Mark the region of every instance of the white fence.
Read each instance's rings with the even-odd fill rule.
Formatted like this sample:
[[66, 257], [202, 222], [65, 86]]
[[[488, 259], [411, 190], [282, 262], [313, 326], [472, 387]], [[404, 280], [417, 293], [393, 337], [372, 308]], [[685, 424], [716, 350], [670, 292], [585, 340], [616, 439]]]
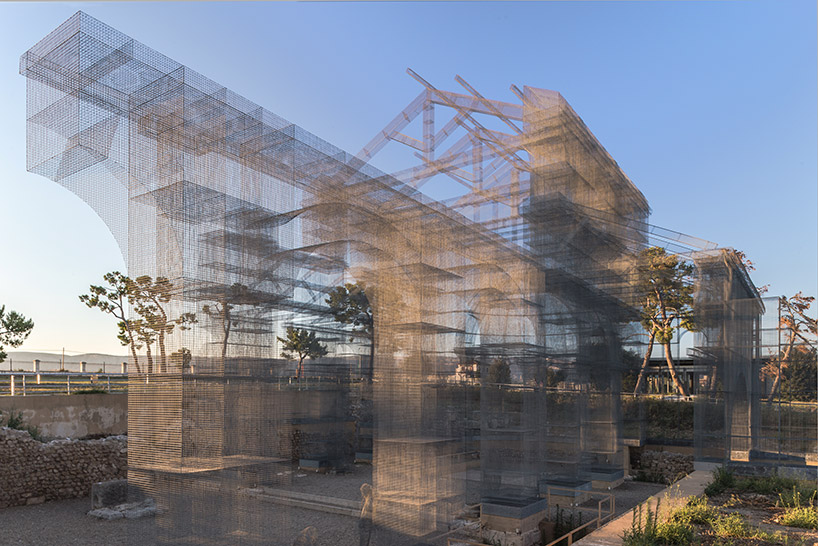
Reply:
[[121, 392], [127, 392], [128, 375], [120, 373], [112, 374], [69, 372], [0, 372], [0, 395], [20, 396], [54, 394], [73, 394], [90, 391]]

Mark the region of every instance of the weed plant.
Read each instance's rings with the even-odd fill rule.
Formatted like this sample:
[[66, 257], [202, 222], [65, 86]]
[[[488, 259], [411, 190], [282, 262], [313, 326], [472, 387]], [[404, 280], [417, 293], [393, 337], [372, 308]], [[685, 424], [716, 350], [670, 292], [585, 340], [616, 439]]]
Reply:
[[108, 394], [108, 391], [106, 389], [98, 387], [92, 387], [90, 388], [79, 389], [72, 392], [73, 395], [94, 394]]
[[[634, 508], [631, 528], [625, 531], [623, 538], [623, 546], [658, 546], [662, 545], [677, 546], [687, 546], [693, 543], [693, 531], [690, 525], [674, 519], [673, 513], [666, 523], [659, 520], [659, 511], [661, 502], [657, 501], [656, 511], [652, 510], [647, 503]], [[645, 517], [643, 523], [643, 512]]]
[[661, 474], [649, 473], [643, 470], [639, 470], [634, 479], [636, 481], [652, 483], [667, 484], [667, 480]]
[[712, 496], [717, 495], [725, 491], [726, 489], [734, 487], [736, 482], [735, 477], [731, 471], [723, 467], [717, 467], [713, 472], [713, 480], [707, 486], [704, 492], [706, 496]]
[[755, 477], [741, 478], [736, 481], [736, 488], [743, 491], [766, 495], [778, 493], [792, 488], [798, 486], [798, 481], [792, 478], [787, 478], [774, 475], [775, 476]]
[[801, 482], [790, 490], [779, 493], [779, 499], [776, 504], [781, 507], [788, 508], [795, 508], [805, 506], [815, 506], [818, 493], [814, 484], [807, 482]]
[[[565, 510], [556, 505], [554, 520], [555, 525], [554, 530], [554, 537], [560, 537], [566, 535], [575, 529], [583, 525], [583, 519], [582, 512], [578, 512], [577, 518], [573, 512], [568, 512], [567, 515]], [[589, 527], [574, 534], [571, 541], [578, 540], [593, 530]], [[557, 543], [556, 546], [562, 546], [570, 543], [566, 537], [565, 539]]]
[[718, 512], [712, 507], [708, 506], [706, 497], [702, 496], [696, 496], [690, 498], [685, 506], [673, 512], [668, 520], [688, 526], [695, 525], [705, 525], [709, 524], [718, 517]]
[[[718, 495], [728, 489], [734, 489], [744, 492], [750, 492], [765, 495], [775, 494], [799, 487], [799, 483], [796, 479], [778, 476], [778, 475], [758, 477], [736, 477], [733, 472], [723, 467], [719, 467], [713, 471], [713, 479], [705, 490], [705, 495], [710, 496]], [[802, 494], [809, 494], [816, 488], [805, 484], [801, 484]]]
[[44, 442], [41, 432], [37, 426], [27, 424], [24, 419], [21, 411], [15, 413], [12, 409], [4, 418], [2, 411], [0, 411], [0, 426], [4, 426], [13, 429], [28, 432], [31, 437], [37, 441]]
[[813, 529], [818, 529], [818, 509], [815, 505], [816, 499], [816, 493], [815, 488], [808, 486], [811, 490], [811, 494], [806, 501], [799, 487], [793, 486], [792, 491], [780, 493], [778, 505], [785, 508], [784, 512], [778, 519], [779, 523], [786, 526]]
[[818, 529], [818, 510], [812, 506], [803, 506], [801, 507], [789, 508], [779, 517], [778, 522], [782, 525], [810, 529]]
[[782, 535], [778, 533], [770, 533], [754, 527], [748, 524], [744, 516], [738, 513], [732, 513], [730, 514], [720, 515], [711, 522], [711, 527], [716, 536], [721, 539], [755, 539], [766, 542], [773, 543], [781, 543], [783, 539]]

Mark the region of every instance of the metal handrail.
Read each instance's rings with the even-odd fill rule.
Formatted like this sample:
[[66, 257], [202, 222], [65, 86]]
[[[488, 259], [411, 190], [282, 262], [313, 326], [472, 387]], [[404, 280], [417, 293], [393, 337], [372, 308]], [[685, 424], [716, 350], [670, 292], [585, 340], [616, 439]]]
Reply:
[[[572, 546], [574, 539], [574, 535], [592, 525], [597, 529], [613, 517], [615, 513], [615, 497], [611, 494], [604, 494], [597, 502], [596, 517], [543, 546], [553, 546], [567, 539], [567, 545]], [[556, 486], [549, 486], [546, 492], [549, 512], [552, 505], [551, 500], [551, 490], [567, 492], [592, 493], [597, 494], [597, 492]], [[447, 546], [459, 545], [476, 546], [484, 546], [484, 544], [466, 539], [449, 537], [447, 540]], [[579, 510], [593, 511], [593, 508], [588, 508], [573, 506]], [[607, 502], [609, 507], [603, 515], [603, 506]]]
[[6, 372], [0, 372], [0, 395], [22, 396], [58, 394], [68, 394], [87, 389], [101, 389], [107, 392], [126, 392], [128, 384], [128, 374], [116, 373], [44, 372]]

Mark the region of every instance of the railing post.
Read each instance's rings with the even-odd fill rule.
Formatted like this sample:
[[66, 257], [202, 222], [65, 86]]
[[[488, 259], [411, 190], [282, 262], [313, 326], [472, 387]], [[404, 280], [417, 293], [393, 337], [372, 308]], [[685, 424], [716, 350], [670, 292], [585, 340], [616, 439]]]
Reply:
[[15, 391], [15, 376], [11, 374], [10, 379], [10, 395], [13, 396], [16, 394]]
[[24, 374], [22, 377], [22, 384], [23, 396], [26, 396], [26, 377]]
[[41, 374], [39, 373], [38, 372], [36, 376], [37, 384], [40, 385], [41, 383]]
[[39, 373], [40, 371], [40, 360], [38, 359], [34, 359], [33, 362], [33, 370], [35, 373]]
[[67, 389], [67, 393], [69, 394], [71, 393], [70, 376], [71, 375], [66, 374]]
[[121, 372], [122, 374], [126, 374], [127, 372], [127, 362], [122, 362], [121, 365]]
[[80, 373], [86, 373], [87, 371], [87, 362], [81, 361], [80, 364]]
[[109, 393], [111, 392], [110, 377], [111, 376], [106, 376], [107, 380], [107, 390]]

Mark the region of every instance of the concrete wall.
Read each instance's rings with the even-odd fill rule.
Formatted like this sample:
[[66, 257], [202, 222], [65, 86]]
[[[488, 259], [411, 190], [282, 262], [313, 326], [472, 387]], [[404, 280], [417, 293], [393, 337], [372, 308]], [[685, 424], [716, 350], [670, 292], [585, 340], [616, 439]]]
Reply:
[[110, 394], [64, 395], [11, 396], [0, 397], [0, 410], [5, 416], [11, 411], [22, 412], [26, 424], [37, 426], [45, 438], [81, 438], [91, 435], [115, 435], [127, 433], [127, 393], [122, 393]]

